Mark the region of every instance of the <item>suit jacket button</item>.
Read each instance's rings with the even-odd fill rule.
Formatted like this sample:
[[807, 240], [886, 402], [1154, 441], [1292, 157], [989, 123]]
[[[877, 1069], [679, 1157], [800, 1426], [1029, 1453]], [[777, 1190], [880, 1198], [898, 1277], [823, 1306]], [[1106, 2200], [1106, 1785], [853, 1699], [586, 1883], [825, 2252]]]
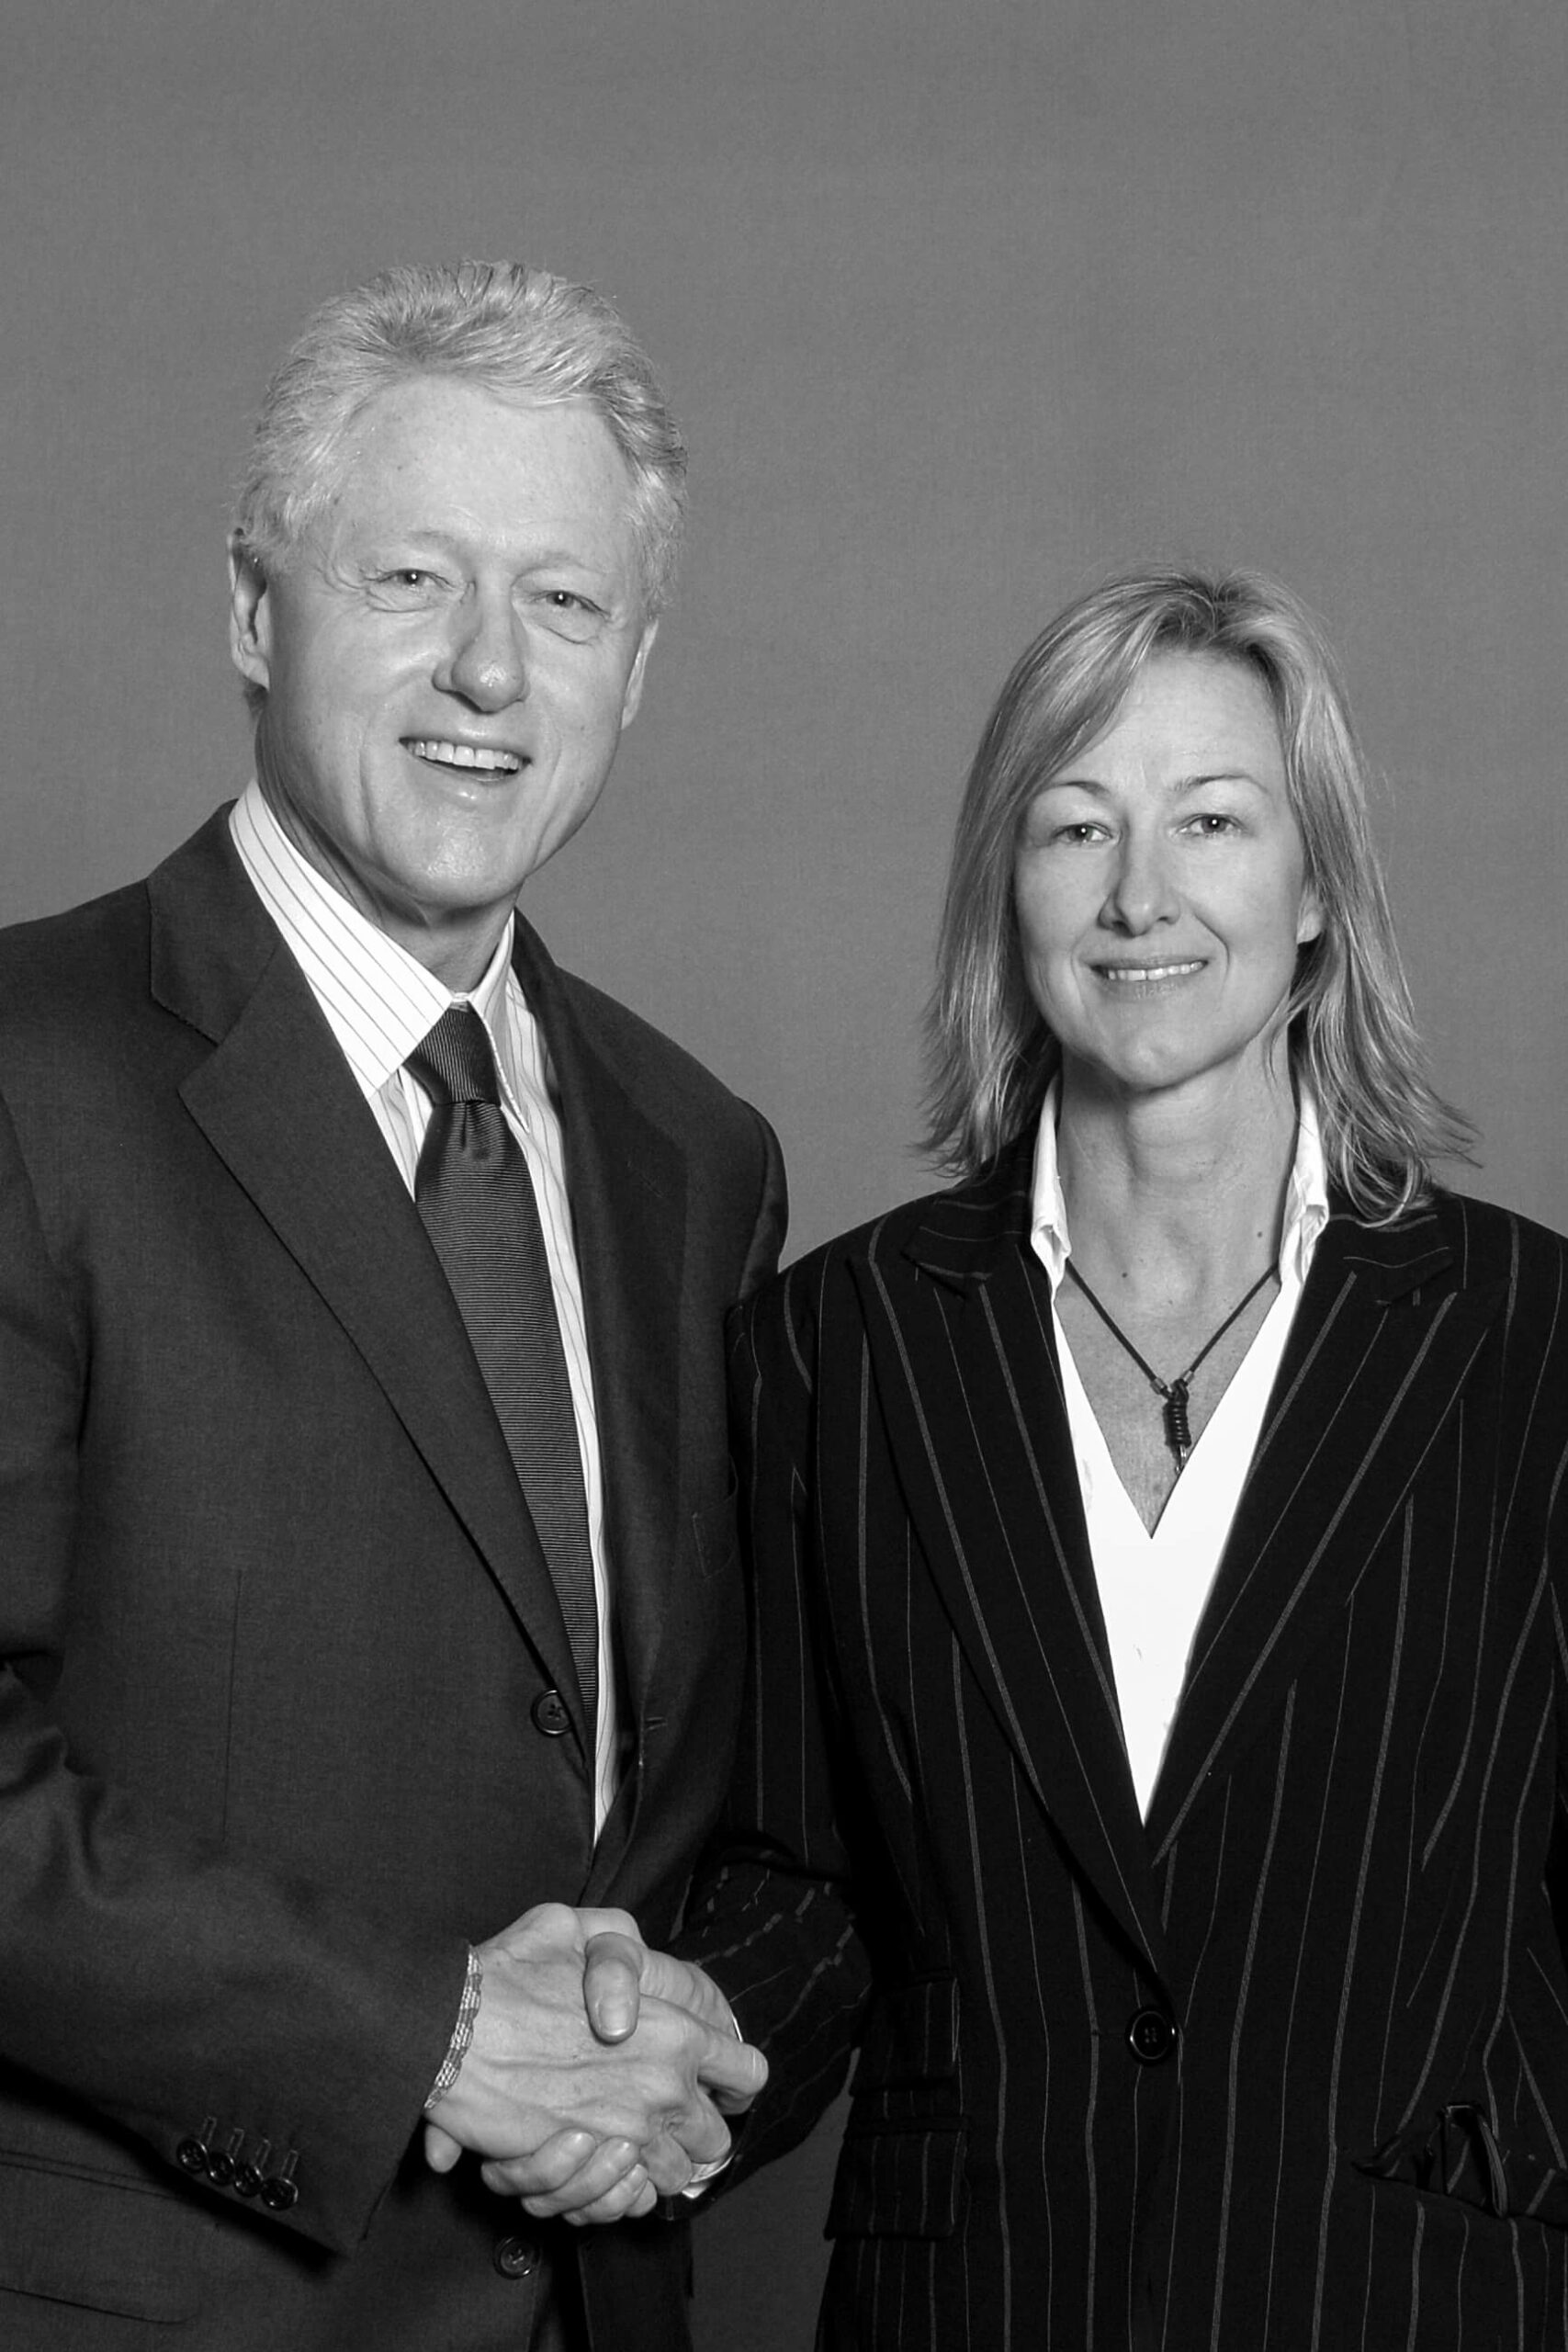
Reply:
[[1177, 2030], [1174, 2021], [1161, 2010], [1153, 2007], [1145, 2007], [1134, 2013], [1127, 2027], [1126, 2039], [1131, 2052], [1141, 2064], [1151, 2064], [1160, 2063], [1170, 2055], [1176, 2045]]
[[180, 2143], [176, 2151], [176, 2161], [181, 2167], [193, 2176], [199, 2176], [206, 2171], [208, 2165], [208, 2151], [202, 2142], [194, 2137], [187, 2137]]
[[235, 2193], [240, 2197], [248, 2199], [256, 2196], [264, 2185], [264, 2177], [253, 2164], [246, 2164], [237, 2171], [233, 2183]]
[[273, 2175], [261, 2183], [260, 2195], [262, 2203], [269, 2211], [280, 2213], [291, 2210], [298, 2200], [299, 2192], [297, 2184], [291, 2179]]
[[555, 1738], [567, 1734], [571, 1728], [570, 1713], [558, 1690], [550, 1688], [538, 1696], [533, 1703], [531, 1713], [534, 1725], [545, 1736]]
[[519, 2233], [503, 2237], [496, 2245], [493, 2256], [494, 2267], [502, 2277], [513, 2278], [527, 2278], [536, 2271], [540, 2257], [538, 2241], [530, 2236]]

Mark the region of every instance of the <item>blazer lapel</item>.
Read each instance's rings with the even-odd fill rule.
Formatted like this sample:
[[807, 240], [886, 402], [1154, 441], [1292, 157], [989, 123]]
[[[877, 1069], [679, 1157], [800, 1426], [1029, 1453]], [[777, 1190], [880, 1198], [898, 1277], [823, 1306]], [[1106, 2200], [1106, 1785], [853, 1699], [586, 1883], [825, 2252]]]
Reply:
[[1319, 1243], [1227, 1544], [1199, 1628], [1147, 1824], [1157, 1863], [1207, 1790], [1221, 1786], [1238, 1752], [1280, 1705], [1306, 1650], [1347, 1600], [1452, 1409], [1503, 1296], [1500, 1285], [1471, 1290], [1461, 1285], [1438, 1210], [1427, 1209], [1384, 1229], [1359, 1225], [1339, 1204]]
[[507, 1597], [549, 1677], [572, 1704], [577, 1686], [559, 1605], [456, 1305], [372, 1114], [354, 1083], [308, 985], [243, 874], [221, 813], [151, 877], [152, 992], [168, 1009], [212, 1039], [214, 1049], [180, 1089], [191, 1116], [354, 1343]]
[[876, 1373], [905, 1492], [927, 1556], [970, 1665], [1046, 1810], [1105, 1904], [1162, 1975], [1165, 1948], [1146, 1840], [1128, 1767], [1052, 1334], [1048, 1284], [1031, 1256], [1028, 1234], [1032, 1138], [1011, 1148], [987, 1177], [935, 1202], [897, 1256], [874, 1251], [861, 1277]]
[[619, 1056], [594, 1034], [592, 996], [570, 994], [537, 935], [518, 918], [514, 960], [524, 989], [545, 1034], [560, 1104], [570, 1194], [590, 1347], [621, 1660], [635, 1720], [644, 1714], [665, 1621], [673, 1564], [679, 1551], [681, 1366], [678, 1341], [687, 1217], [685, 1154], [636, 1098]]

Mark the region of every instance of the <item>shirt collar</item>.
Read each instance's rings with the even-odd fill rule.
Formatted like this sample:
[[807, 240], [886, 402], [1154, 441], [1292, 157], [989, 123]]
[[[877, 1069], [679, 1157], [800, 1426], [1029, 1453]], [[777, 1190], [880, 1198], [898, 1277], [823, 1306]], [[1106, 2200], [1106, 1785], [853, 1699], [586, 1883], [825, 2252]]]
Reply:
[[[1296, 1147], [1287, 1187], [1279, 1265], [1281, 1276], [1303, 1283], [1319, 1237], [1329, 1217], [1325, 1166], [1314, 1102], [1305, 1088], [1299, 1089]], [[1053, 1080], [1042, 1106], [1035, 1146], [1032, 1197], [1032, 1240], [1055, 1292], [1063, 1279], [1071, 1247], [1057, 1158], [1056, 1127], [1060, 1077]]]
[[[231, 813], [231, 834], [248, 876], [297, 960], [365, 1093], [374, 1093], [386, 1084], [452, 1003], [467, 1000], [479, 1012], [499, 1050], [507, 1042], [503, 1011], [511, 964], [513, 923], [510, 916], [494, 955], [477, 986], [465, 999], [455, 996], [411, 954], [369, 921], [310, 864], [285, 831], [253, 777]], [[501, 1052], [502, 1072], [509, 1076], [510, 1054]]]

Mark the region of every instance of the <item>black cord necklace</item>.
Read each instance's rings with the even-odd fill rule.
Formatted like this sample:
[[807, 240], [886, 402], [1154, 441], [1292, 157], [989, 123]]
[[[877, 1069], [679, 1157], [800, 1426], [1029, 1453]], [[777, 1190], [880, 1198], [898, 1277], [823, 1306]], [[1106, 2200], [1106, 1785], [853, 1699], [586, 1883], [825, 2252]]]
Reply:
[[1193, 1447], [1188, 1415], [1190, 1379], [1212, 1351], [1275, 1273], [1275, 1268], [1269, 1265], [1185, 1368], [1168, 1383], [1161, 1378], [1134, 1347], [1069, 1259], [1066, 1271], [1129, 1357], [1134, 1362], [1163, 1403], [1165, 1438], [1179, 1472]]

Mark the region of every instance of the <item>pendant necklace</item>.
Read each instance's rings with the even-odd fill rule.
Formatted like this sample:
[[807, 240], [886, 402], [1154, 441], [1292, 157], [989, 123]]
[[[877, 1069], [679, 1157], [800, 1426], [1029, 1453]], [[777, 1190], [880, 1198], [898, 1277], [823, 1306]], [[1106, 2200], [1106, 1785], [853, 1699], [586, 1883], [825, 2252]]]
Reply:
[[1165, 1438], [1179, 1472], [1193, 1449], [1188, 1413], [1190, 1380], [1215, 1346], [1276, 1272], [1271, 1264], [1263, 1272], [1180, 1374], [1168, 1382], [1162, 1379], [1130, 1341], [1069, 1258], [1065, 1270], [1129, 1357], [1134, 1361], [1163, 1402]]

